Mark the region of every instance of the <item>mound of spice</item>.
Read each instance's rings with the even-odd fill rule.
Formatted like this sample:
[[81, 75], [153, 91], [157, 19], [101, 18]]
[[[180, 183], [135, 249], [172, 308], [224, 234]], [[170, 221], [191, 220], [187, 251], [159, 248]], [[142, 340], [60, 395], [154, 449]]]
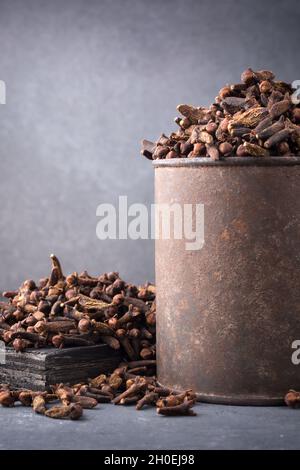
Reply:
[[241, 83], [223, 86], [213, 104], [208, 108], [182, 104], [176, 107], [182, 117], [176, 117], [175, 122], [180, 128], [169, 136], [162, 134], [155, 143], [143, 139], [141, 154], [150, 160], [161, 159], [209, 157], [214, 160], [235, 156], [241, 157], [246, 156], [258, 157], [275, 156], [300, 156], [300, 105], [293, 102], [293, 96], [294, 91], [291, 85], [282, 81], [276, 81], [273, 72], [264, 70], [255, 72], [250, 68], [241, 73]]
[[155, 286], [149, 283], [142, 286], [137, 286], [124, 282], [116, 272], [106, 273], [96, 277], [90, 276], [86, 271], [80, 274], [74, 273], [65, 277], [59, 261], [55, 255], [51, 255], [52, 269], [49, 277], [40, 280], [38, 284], [31, 280], [26, 280], [18, 290], [4, 292], [3, 296], [9, 301], [0, 303], [0, 339], [17, 351], [23, 351], [28, 348], [53, 347], [60, 348], [82, 346], [89, 346], [100, 343], [104, 343], [116, 350], [121, 349], [129, 360], [148, 359], [155, 359], [155, 326], [156, 322], [155, 305]]
[[40, 280], [37, 284], [32, 280], [26, 280], [18, 290], [3, 292], [8, 301], [0, 303], [0, 339], [20, 353], [28, 348], [55, 347], [60, 348], [82, 346], [89, 346], [100, 343], [105, 343], [113, 349], [121, 351], [124, 360], [111, 375], [101, 375], [84, 383], [71, 386], [60, 384], [53, 387], [51, 392], [13, 389], [7, 384], [0, 384], [0, 405], [9, 407], [19, 404], [32, 407], [35, 412], [51, 418], [75, 420], [81, 418], [84, 408], [94, 408], [100, 403], [113, 403], [117, 405], [135, 405], [138, 410], [148, 406], [156, 406], [159, 414], [166, 416], [195, 415], [192, 409], [197, 397], [191, 390], [180, 393], [159, 386], [156, 380], [156, 323], [155, 286], [148, 283], [142, 286], [138, 286], [124, 282], [116, 272], [106, 273], [96, 277], [90, 276], [86, 271], [80, 274], [74, 273], [65, 277], [58, 259], [55, 255], [51, 255], [52, 269], [49, 277]]

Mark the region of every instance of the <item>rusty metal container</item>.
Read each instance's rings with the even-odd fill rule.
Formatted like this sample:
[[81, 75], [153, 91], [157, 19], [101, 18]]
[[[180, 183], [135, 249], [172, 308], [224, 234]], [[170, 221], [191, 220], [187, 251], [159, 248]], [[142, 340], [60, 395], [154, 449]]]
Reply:
[[291, 388], [300, 389], [300, 365], [292, 364], [292, 342], [300, 338], [300, 157], [244, 158], [233, 157], [216, 163], [207, 158], [163, 160], [154, 161], [155, 175], [155, 203], [204, 204], [204, 219], [205, 241], [203, 248], [197, 251], [187, 251], [185, 239], [157, 239], [155, 251], [157, 293], [158, 363], [158, 379], [161, 384], [177, 389], [193, 388], [204, 402], [252, 405], [282, 404], [284, 394]]

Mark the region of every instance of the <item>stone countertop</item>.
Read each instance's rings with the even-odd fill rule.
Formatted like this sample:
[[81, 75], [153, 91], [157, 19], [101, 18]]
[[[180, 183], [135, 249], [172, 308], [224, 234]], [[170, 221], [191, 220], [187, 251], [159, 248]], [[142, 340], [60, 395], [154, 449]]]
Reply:
[[126, 407], [100, 404], [95, 410], [85, 410], [83, 419], [76, 422], [50, 419], [34, 414], [31, 409], [18, 406], [12, 409], [0, 408], [0, 449], [26, 449], [30, 450], [41, 449], [73, 449], [88, 450], [93, 449], [116, 450], [132, 450], [147, 449], [151, 450], [204, 449], [300, 449], [299, 425], [300, 421], [300, 410], [292, 410], [285, 407], [244, 407], [203, 404], [196, 405], [197, 417], [182, 417], [168, 418], [157, 415], [154, 408], [136, 411], [131, 407]]

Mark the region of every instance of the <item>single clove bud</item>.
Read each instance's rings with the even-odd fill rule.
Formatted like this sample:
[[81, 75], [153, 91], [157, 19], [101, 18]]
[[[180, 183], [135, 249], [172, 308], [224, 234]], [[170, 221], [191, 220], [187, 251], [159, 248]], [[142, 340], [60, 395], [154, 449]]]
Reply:
[[138, 367], [145, 367], [143, 366], [150, 367], [156, 367], [156, 360], [152, 360], [154, 359], [150, 360], [141, 360], [131, 361], [127, 363], [127, 364], [129, 368], [130, 369]]
[[74, 396], [74, 394], [73, 389], [63, 384], [61, 384], [56, 387], [53, 388], [53, 390], [55, 394], [62, 403], [64, 405], [69, 405], [71, 402]]
[[5, 390], [0, 392], [0, 404], [5, 407], [12, 407], [17, 400], [17, 398], [13, 396], [12, 392], [8, 390]]
[[46, 402], [43, 396], [42, 395], [39, 395], [35, 396], [32, 403], [32, 407], [35, 413], [44, 415], [46, 411]]
[[120, 347], [120, 343], [118, 339], [112, 336], [107, 336], [105, 335], [103, 336], [104, 335], [100, 336], [101, 341], [109, 346], [113, 349], [115, 350], [119, 350], [121, 346]]
[[76, 328], [76, 323], [70, 320], [64, 320], [66, 321], [61, 321], [49, 322], [41, 321], [37, 322], [34, 326], [34, 330], [39, 334], [48, 333], [58, 333], [67, 332], [73, 328]]
[[60, 333], [60, 334], [53, 336], [51, 341], [52, 341], [53, 346], [57, 348], [81, 346], [91, 346], [95, 344], [93, 342], [79, 336], [68, 335]]
[[15, 340], [14, 338], [12, 345], [16, 352], [22, 352], [31, 347], [32, 345], [33, 344], [29, 341], [25, 339], [16, 338]]
[[157, 413], [166, 416], [196, 416], [196, 414], [191, 408], [194, 404], [193, 400], [189, 401], [185, 401], [182, 403], [175, 406], [169, 406], [160, 408], [157, 408]]
[[140, 377], [136, 379], [136, 380], [128, 389], [119, 395], [111, 402], [115, 404], [115, 405], [119, 404], [121, 400], [130, 396], [134, 396], [138, 393], [141, 392], [146, 389], [147, 385], [147, 382]]
[[30, 343], [40, 347], [45, 346], [46, 342], [45, 338], [35, 333], [28, 332], [28, 330], [26, 331], [17, 331], [12, 333], [11, 336], [11, 340], [19, 339], [26, 340]]
[[300, 408], [300, 392], [297, 392], [293, 390], [290, 390], [285, 396], [284, 400], [285, 400], [286, 405], [292, 408]]
[[92, 397], [84, 396], [77, 395], [72, 398], [72, 402], [80, 404], [83, 409], [90, 409], [94, 408], [98, 405], [98, 401]]
[[257, 157], [264, 157], [268, 155], [268, 154], [267, 150], [262, 147], [261, 146], [256, 144], [252, 144], [248, 142], [244, 142], [243, 146], [244, 148], [245, 154], [250, 156]]
[[292, 103], [291, 102], [288, 98], [287, 100], [283, 100], [273, 104], [270, 109], [270, 115], [272, 119], [274, 119], [287, 112], [290, 108]]
[[116, 335], [121, 344], [125, 351], [128, 357], [133, 360], [136, 359], [136, 354], [133, 348], [127, 335], [127, 333], [125, 329], [119, 329], [116, 331]]
[[158, 399], [159, 395], [157, 393], [153, 392], [147, 392], [137, 403], [136, 408], [137, 410], [141, 410], [144, 406], [148, 405], [152, 405], [156, 403]]
[[264, 140], [269, 138], [276, 133], [281, 130], [284, 129], [284, 123], [281, 121], [279, 121], [262, 130], [258, 132], [257, 131], [256, 138], [258, 139], [262, 139]]
[[271, 136], [264, 144], [264, 147], [268, 149], [285, 140], [289, 137], [290, 133], [290, 130], [288, 129], [284, 129], [280, 131]]
[[81, 418], [82, 414], [82, 408], [80, 404], [78, 403], [72, 403], [69, 405], [54, 406], [45, 411], [45, 416], [55, 419], [66, 419], [77, 420]]
[[139, 395], [133, 395], [121, 399], [119, 403], [121, 405], [132, 405], [137, 403], [139, 399]]

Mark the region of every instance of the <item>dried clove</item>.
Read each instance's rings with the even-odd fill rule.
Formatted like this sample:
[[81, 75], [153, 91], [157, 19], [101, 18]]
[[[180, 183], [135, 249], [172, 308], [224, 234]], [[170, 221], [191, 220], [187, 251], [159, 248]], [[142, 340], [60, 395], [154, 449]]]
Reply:
[[77, 420], [81, 418], [82, 414], [82, 408], [80, 404], [78, 403], [72, 403], [69, 405], [53, 406], [53, 407], [45, 411], [45, 416], [56, 419], [66, 419]]
[[122, 399], [126, 398], [133, 395], [135, 396], [136, 394], [145, 390], [147, 386], [147, 382], [141, 377], [137, 377], [133, 384], [126, 390], [111, 401], [115, 404], [115, 405], [120, 403]]
[[35, 396], [32, 403], [32, 407], [35, 412], [35, 413], [44, 415], [46, 411], [46, 402], [43, 396], [39, 395]]
[[84, 338], [80, 337], [80, 335], [76, 336], [68, 335], [60, 333], [59, 335], [56, 335], [52, 337], [52, 344], [57, 348], [62, 348], [68, 346], [74, 347], [77, 346], [91, 346], [95, 343]]
[[180, 404], [174, 406], [158, 407], [157, 409], [157, 413], [162, 415], [169, 416], [178, 416], [182, 415], [191, 416], [196, 416], [196, 414], [191, 408], [194, 404], [194, 403], [193, 399], [189, 401], [185, 401]]
[[286, 405], [292, 408], [300, 408], [300, 392], [297, 392], [293, 390], [290, 390], [285, 396], [284, 400], [285, 400]]
[[[128, 284], [121, 279], [118, 273], [105, 273], [101, 276], [93, 277], [86, 272], [80, 274], [74, 273], [65, 277], [59, 260], [55, 255], [51, 255], [52, 270], [49, 278], [44, 278], [38, 283], [27, 279], [18, 290], [6, 292], [7, 302], [0, 302], [0, 337], [9, 346], [13, 347], [20, 352], [30, 347], [55, 347], [60, 348], [89, 346], [99, 343], [103, 343], [116, 350], [122, 349], [124, 356], [131, 360], [138, 359], [140, 352], [143, 348], [140, 344], [143, 338], [139, 331], [149, 325], [155, 326], [155, 287], [148, 284], [139, 287]], [[155, 343], [155, 335], [149, 338], [150, 346]], [[166, 137], [162, 135], [161, 142], [165, 141]]]
[[290, 134], [290, 130], [288, 129], [284, 129], [277, 132], [270, 137], [264, 144], [264, 147], [268, 149], [269, 149], [279, 143], [286, 140], [289, 136]]
[[[274, 74], [268, 70], [256, 71], [249, 68], [242, 73], [242, 83], [227, 85], [221, 89], [213, 104], [207, 108], [181, 104], [177, 108], [183, 119], [177, 117], [175, 121], [179, 126], [179, 130], [151, 145], [151, 151], [144, 156], [151, 159], [160, 158], [197, 158], [208, 157], [214, 160], [235, 156], [244, 156], [265, 157], [278, 155], [291, 156], [300, 156], [300, 107], [293, 103], [291, 97], [293, 90], [290, 84], [276, 80]], [[285, 131], [292, 123], [295, 127], [291, 133]], [[142, 149], [144, 155], [145, 142], [143, 140]], [[247, 143], [254, 146], [248, 148]], [[262, 140], [268, 143], [263, 145]]]
[[72, 398], [72, 402], [80, 404], [80, 406], [84, 409], [90, 409], [94, 408], [98, 405], [98, 401], [94, 398], [93, 397], [76, 395]]
[[11, 391], [7, 390], [0, 392], [0, 404], [5, 407], [12, 407], [17, 400], [13, 395]]
[[144, 406], [149, 405], [153, 405], [158, 401], [158, 397], [159, 397], [158, 393], [152, 392], [147, 392], [137, 403], [136, 408], [137, 410], [141, 410]]
[[268, 154], [267, 150], [260, 146], [261, 145], [253, 144], [248, 142], [244, 142], [243, 146], [244, 148], [245, 155], [248, 155], [256, 157], [264, 157], [268, 155]]
[[139, 399], [139, 395], [133, 395], [121, 399], [120, 401], [120, 405], [130, 405], [135, 404], [137, 403]]
[[257, 133], [256, 136], [257, 139], [262, 139], [264, 140], [269, 138], [276, 133], [284, 129], [284, 123], [281, 121], [279, 121], [262, 130]]
[[[97, 277], [92, 277], [86, 272], [79, 274], [75, 273], [65, 277], [58, 259], [53, 254], [51, 258], [52, 268], [50, 276], [35, 283], [30, 280], [24, 282], [18, 291], [11, 292], [7, 302], [0, 303], [0, 334], [8, 346], [15, 345], [20, 352], [27, 347], [66, 347], [87, 346], [101, 342], [107, 344], [114, 349], [122, 349], [124, 360], [112, 374], [108, 375], [103, 374], [84, 383], [72, 386], [61, 384], [52, 387], [52, 393], [26, 390], [17, 391], [12, 389], [7, 385], [0, 385], [0, 403], [4, 406], [12, 406], [17, 402], [24, 406], [31, 406], [34, 412], [58, 419], [80, 419], [83, 409], [96, 407], [98, 403], [114, 403], [120, 405], [135, 404], [138, 410], [146, 406], [155, 406], [159, 400], [170, 395], [179, 397], [176, 402], [181, 404], [193, 395], [179, 393], [159, 387], [155, 379], [156, 361], [155, 332], [156, 320], [155, 287], [148, 283], [143, 286], [135, 286], [124, 282], [116, 272], [106, 273]], [[215, 127], [208, 118], [207, 134], [213, 136]], [[202, 110], [192, 110], [192, 116], [198, 113], [205, 119]], [[49, 407], [50, 403], [58, 400], [62, 404]], [[165, 145], [166, 136], [161, 136], [161, 145]], [[185, 153], [185, 147], [180, 144], [179, 151]], [[23, 319], [18, 320], [20, 311]], [[173, 398], [167, 403], [175, 403]], [[17, 309], [18, 315], [14, 315]]]
[[272, 119], [274, 119], [285, 113], [290, 109], [291, 105], [292, 104], [290, 100], [283, 100], [273, 104], [270, 109], [270, 115]]
[[40, 321], [35, 324], [34, 329], [38, 334], [49, 333], [58, 333], [67, 332], [76, 326], [74, 322], [69, 320], [64, 320], [66, 321], [62, 321], [50, 322]]

